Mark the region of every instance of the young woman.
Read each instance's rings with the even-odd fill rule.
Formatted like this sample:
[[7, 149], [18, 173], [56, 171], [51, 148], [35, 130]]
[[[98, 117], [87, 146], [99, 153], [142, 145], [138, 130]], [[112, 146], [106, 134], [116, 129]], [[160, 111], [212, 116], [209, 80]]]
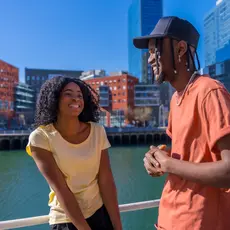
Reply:
[[99, 119], [99, 106], [96, 92], [89, 86], [85, 83], [77, 79], [62, 77], [55, 77], [45, 82], [41, 89], [37, 104], [35, 118], [35, 123], [36, 129], [30, 134], [29, 141], [26, 149], [28, 154], [32, 156], [39, 170], [49, 184], [51, 191], [49, 195], [50, 217], [50, 222], [51, 229], [66, 230], [122, 230], [115, 185], [109, 162], [108, 151], [110, 145], [105, 132], [104, 128], [97, 123]]

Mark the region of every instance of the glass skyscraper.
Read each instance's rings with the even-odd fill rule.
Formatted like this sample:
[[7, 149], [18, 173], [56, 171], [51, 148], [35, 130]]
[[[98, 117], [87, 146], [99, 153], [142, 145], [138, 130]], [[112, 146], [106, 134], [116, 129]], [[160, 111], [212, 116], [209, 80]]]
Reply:
[[140, 81], [147, 83], [151, 82], [151, 70], [148, 66], [147, 61], [148, 57], [147, 50], [140, 50], [134, 47], [133, 42], [133, 38], [140, 36], [149, 35], [158, 21], [163, 15], [163, 11], [162, 0], [133, 0], [133, 1], [129, 9], [128, 16], [128, 53], [129, 69], [129, 73], [134, 76], [139, 78]]
[[218, 0], [214, 9], [207, 13], [204, 20], [204, 31], [205, 39], [204, 37], [205, 45], [205, 66], [209, 66], [217, 62], [221, 62], [225, 60], [230, 59], [230, 43], [229, 45], [230, 37], [230, 0]]

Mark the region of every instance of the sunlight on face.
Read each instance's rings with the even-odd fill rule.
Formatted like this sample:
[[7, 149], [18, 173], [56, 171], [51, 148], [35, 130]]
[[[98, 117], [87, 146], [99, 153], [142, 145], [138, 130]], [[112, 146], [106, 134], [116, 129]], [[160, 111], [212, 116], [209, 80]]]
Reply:
[[60, 97], [59, 109], [61, 114], [69, 115], [74, 116], [79, 116], [83, 110], [84, 108], [84, 101], [82, 92], [80, 88], [76, 83], [72, 82], [68, 84], [67, 84], [63, 90]]
[[[155, 77], [155, 80], [158, 81], [161, 75], [162, 70], [162, 66], [161, 59], [158, 57], [160, 57], [160, 53], [158, 54], [159, 56], [157, 57], [156, 58], [155, 47], [155, 41], [154, 39], [150, 39], [149, 44], [149, 51], [150, 57], [149, 55], [148, 63], [151, 65], [153, 73]], [[159, 48], [158, 46], [158, 51], [156, 52], [159, 52]], [[158, 58], [158, 60], [155, 59]]]

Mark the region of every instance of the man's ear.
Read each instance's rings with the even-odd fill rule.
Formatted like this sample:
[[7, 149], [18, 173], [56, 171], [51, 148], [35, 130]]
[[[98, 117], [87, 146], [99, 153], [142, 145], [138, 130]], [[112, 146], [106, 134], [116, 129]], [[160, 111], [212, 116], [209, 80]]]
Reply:
[[188, 47], [186, 42], [184, 41], [179, 41], [177, 44], [177, 55], [181, 57], [182, 57], [186, 54]]

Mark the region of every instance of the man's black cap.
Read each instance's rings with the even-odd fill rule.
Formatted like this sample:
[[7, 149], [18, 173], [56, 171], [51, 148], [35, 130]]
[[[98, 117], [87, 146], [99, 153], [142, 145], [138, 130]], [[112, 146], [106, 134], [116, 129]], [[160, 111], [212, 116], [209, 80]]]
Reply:
[[133, 39], [133, 43], [136, 48], [143, 49], [148, 49], [148, 44], [150, 39], [165, 38], [171, 38], [179, 41], [183, 40], [195, 48], [197, 48], [200, 35], [196, 29], [191, 23], [186, 20], [181, 19], [177, 17], [171, 16], [169, 17], [163, 17], [159, 20], [151, 34], [147, 36], [139, 37]]

